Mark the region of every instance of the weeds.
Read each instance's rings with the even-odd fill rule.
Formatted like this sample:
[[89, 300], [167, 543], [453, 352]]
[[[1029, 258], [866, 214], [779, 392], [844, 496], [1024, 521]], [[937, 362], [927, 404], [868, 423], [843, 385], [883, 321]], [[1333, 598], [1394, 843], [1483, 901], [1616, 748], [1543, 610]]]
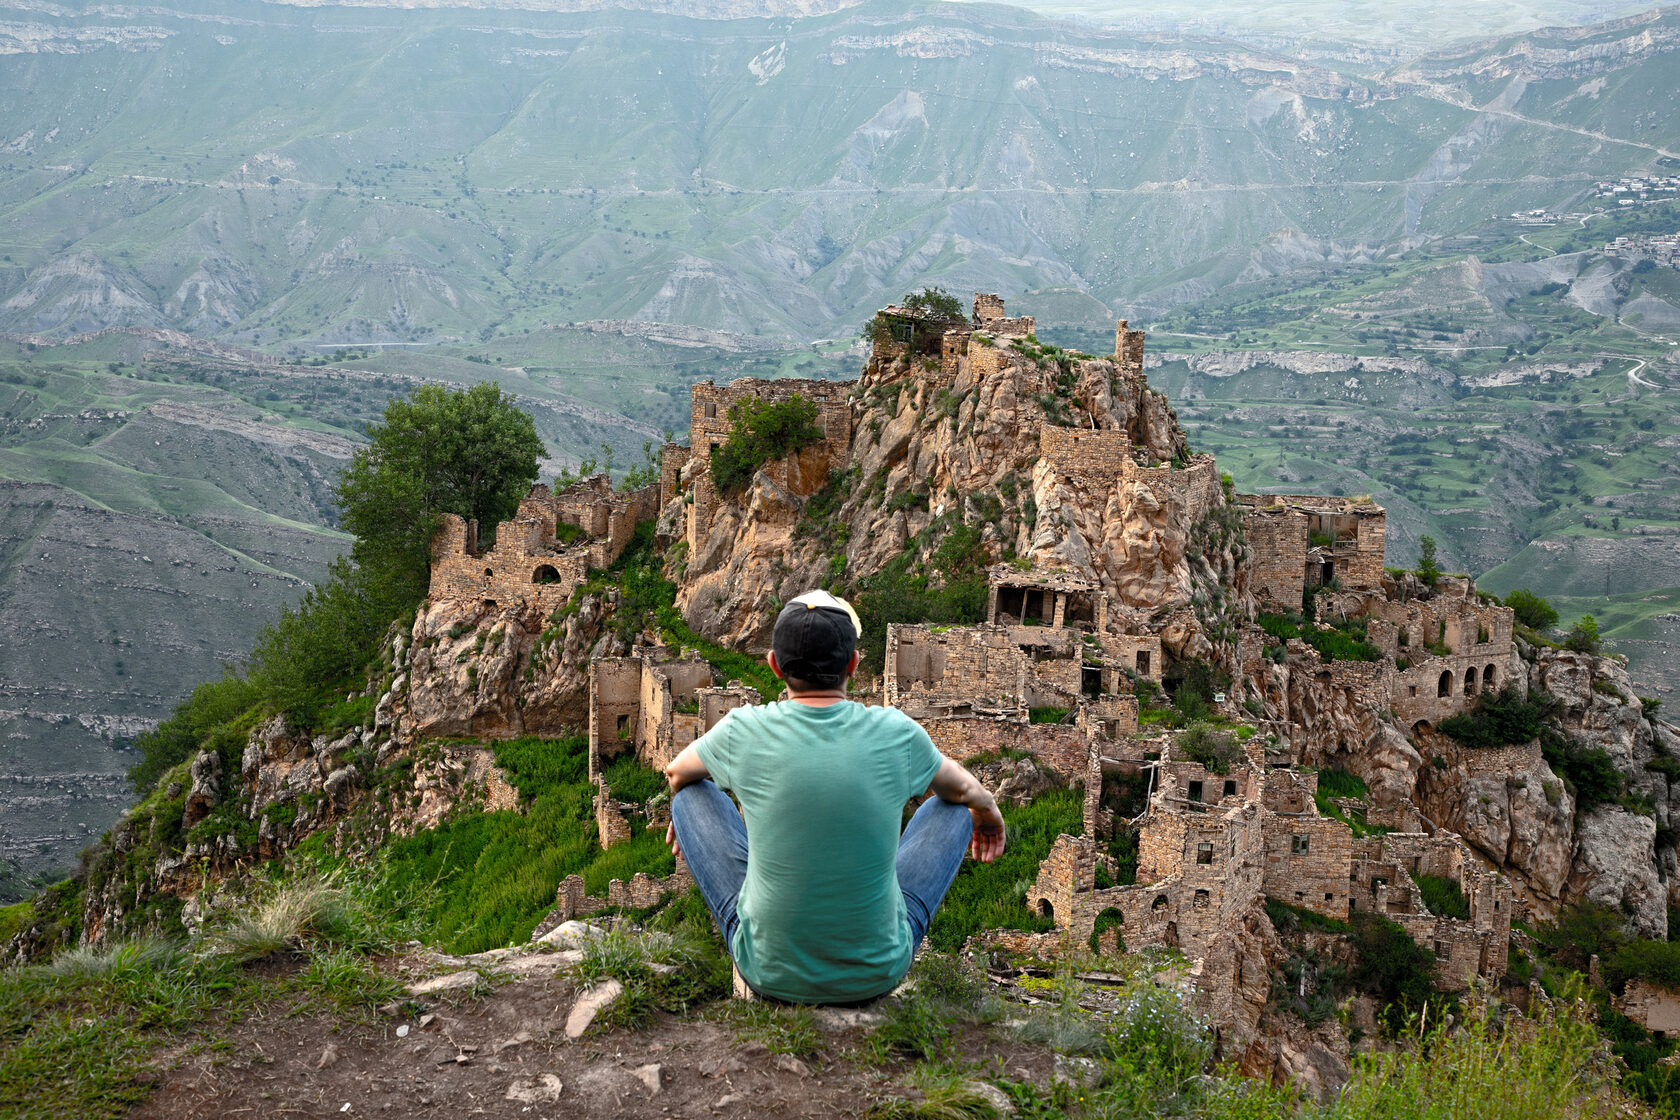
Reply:
[[298, 951], [316, 941], [331, 942], [347, 934], [353, 925], [345, 893], [326, 882], [316, 880], [287, 883], [279, 886], [271, 897], [248, 913], [237, 916], [215, 936], [218, 950], [237, 962], [244, 963], [279, 954]]
[[811, 1008], [797, 1005], [785, 1006], [756, 1001], [750, 1002], [732, 1001], [725, 1006], [722, 1017], [733, 1025], [739, 1035], [762, 1044], [773, 1054], [786, 1054], [803, 1059], [813, 1058], [821, 1051], [822, 1040]]
[[912, 1070], [906, 1079], [914, 1097], [890, 1096], [877, 1098], [865, 1115], [873, 1120], [999, 1120], [1004, 1115], [998, 1104], [1009, 1099], [1003, 1092], [977, 1081], [961, 1067], [948, 1065], [922, 1065]]

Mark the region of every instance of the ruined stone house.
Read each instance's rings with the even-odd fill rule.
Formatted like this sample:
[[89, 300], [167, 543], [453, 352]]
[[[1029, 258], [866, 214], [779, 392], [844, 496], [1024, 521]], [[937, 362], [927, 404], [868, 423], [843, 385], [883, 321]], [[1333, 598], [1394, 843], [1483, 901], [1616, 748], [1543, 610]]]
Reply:
[[607, 476], [596, 476], [556, 494], [540, 483], [520, 502], [515, 517], [498, 525], [493, 547], [480, 549], [477, 523], [447, 513], [433, 545], [428, 597], [432, 600], [478, 600], [498, 606], [520, 603], [546, 614], [564, 605], [591, 569], [605, 569], [621, 555], [633, 537], [636, 525], [657, 515], [658, 490], [653, 485], [629, 492], [614, 490]]

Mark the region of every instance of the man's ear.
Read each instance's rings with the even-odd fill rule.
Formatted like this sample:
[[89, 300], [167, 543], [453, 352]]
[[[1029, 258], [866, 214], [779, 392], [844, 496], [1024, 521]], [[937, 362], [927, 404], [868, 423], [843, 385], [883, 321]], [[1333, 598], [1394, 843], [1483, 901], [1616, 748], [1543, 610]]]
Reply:
[[854, 676], [861, 662], [861, 651], [854, 649], [845, 672], [845, 676], [848, 677]]
[[767, 653], [766, 660], [773, 673], [777, 679], [785, 679], [784, 674], [778, 663], [773, 650]]

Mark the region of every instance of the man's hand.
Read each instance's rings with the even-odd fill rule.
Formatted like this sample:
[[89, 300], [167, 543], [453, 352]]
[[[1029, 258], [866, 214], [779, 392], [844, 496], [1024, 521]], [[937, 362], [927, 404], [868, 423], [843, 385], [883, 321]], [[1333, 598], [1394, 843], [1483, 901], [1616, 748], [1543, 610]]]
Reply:
[[985, 804], [970, 804], [969, 807], [973, 821], [973, 829], [969, 850], [970, 856], [978, 862], [989, 863], [1001, 855], [1005, 847], [1005, 823], [993, 797], [989, 792], [981, 790], [985, 797]]
[[931, 791], [942, 800], [968, 807], [974, 822], [969, 852], [979, 862], [990, 862], [1003, 852], [1005, 845], [1005, 826], [994, 797], [960, 763], [945, 757], [930, 786]]
[[674, 823], [668, 823], [666, 838], [666, 842], [669, 846], [674, 856], [680, 857], [681, 853], [679, 845], [674, 829]]

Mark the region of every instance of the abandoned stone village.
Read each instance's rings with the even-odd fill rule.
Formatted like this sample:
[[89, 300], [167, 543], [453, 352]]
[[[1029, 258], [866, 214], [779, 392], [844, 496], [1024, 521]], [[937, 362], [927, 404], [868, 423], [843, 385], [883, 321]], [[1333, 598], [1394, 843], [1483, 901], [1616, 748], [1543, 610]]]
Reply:
[[[1456, 988], [1505, 976], [1513, 918], [1549, 918], [1566, 889], [1487, 854], [1413, 800], [1434, 769], [1467, 775], [1542, 769], [1537, 744], [1470, 758], [1432, 730], [1485, 692], [1529, 682], [1513, 642], [1513, 615], [1464, 578], [1442, 577], [1432, 588], [1387, 565], [1385, 511], [1367, 498], [1235, 493], [1210, 456], [1189, 453], [1165, 400], [1143, 380], [1143, 334], [1119, 323], [1112, 359], [1075, 355], [1038, 344], [1031, 318], [1008, 318], [997, 296], [977, 295], [969, 321], [939, 321], [920, 309], [888, 307], [864, 378], [848, 383], [748, 380], [694, 386], [689, 444], [665, 446], [659, 483], [625, 493], [598, 477], [555, 494], [538, 485], [483, 551], [474, 526], [451, 517], [436, 542], [430, 601], [415, 628], [416, 659], [406, 718], [413, 734], [521, 734], [554, 724], [541, 690], [460, 678], [446, 644], [426, 663], [424, 646], [447, 619], [548, 633], [592, 572], [609, 567], [650, 519], [679, 587], [678, 606], [696, 630], [761, 655], [780, 598], [821, 583], [837, 547], [853, 570], [876, 570], [942, 518], [978, 525], [990, 568], [984, 621], [973, 625], [889, 624], [880, 675], [854, 684], [857, 700], [895, 705], [919, 721], [943, 752], [972, 764], [1029, 762], [1039, 787], [1003, 791], [1019, 802], [1055, 784], [1084, 790], [1083, 829], [1057, 838], [1024, 899], [1050, 932], [990, 931], [973, 945], [1050, 957], [1075, 951], [1170, 947], [1185, 954], [1210, 1021], [1241, 1036], [1257, 1024], [1276, 953], [1267, 900], [1340, 921], [1365, 910], [1393, 919], [1438, 959], [1440, 984]], [[586, 680], [589, 762], [601, 845], [627, 840], [633, 817], [659, 824], [660, 797], [643, 806], [618, 801], [604, 774], [624, 754], [657, 769], [735, 707], [761, 702], [755, 689], [721, 679], [695, 650], [571, 640], [538, 643], [525, 679], [566, 672]], [[798, 397], [814, 404], [822, 438], [762, 467], [746, 494], [724, 492], [712, 481], [709, 453], [730, 438], [732, 404]], [[1168, 727], [1164, 694], [1173, 665], [1193, 659], [1220, 671], [1205, 719], [1191, 729]], [[589, 898], [575, 876], [560, 887], [559, 919], [614, 905], [644, 906], [689, 883], [680, 864], [672, 878], [613, 882], [607, 897]], [[1298, 615], [1300, 629], [1322, 622], [1359, 635], [1376, 656], [1336, 660], [1263, 620]], [[798, 532], [812, 498], [841, 482], [839, 542]], [[1317, 788], [1324, 767], [1370, 777], [1370, 797], [1323, 797]], [[1418, 880], [1449, 880], [1468, 905], [1456, 915], [1431, 912]]]

